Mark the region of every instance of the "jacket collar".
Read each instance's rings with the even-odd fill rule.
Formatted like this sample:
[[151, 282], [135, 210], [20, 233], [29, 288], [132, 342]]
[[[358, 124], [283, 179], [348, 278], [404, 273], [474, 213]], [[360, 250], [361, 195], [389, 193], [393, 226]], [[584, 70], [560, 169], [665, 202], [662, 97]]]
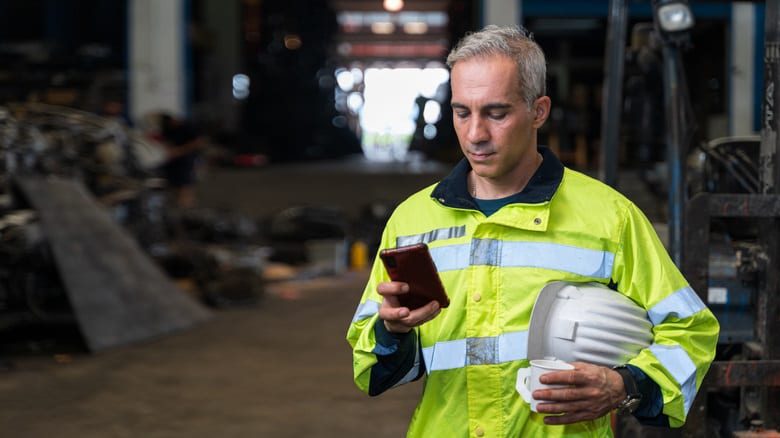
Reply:
[[[561, 183], [564, 171], [564, 167], [558, 159], [547, 147], [539, 146], [538, 151], [543, 155], [543, 161], [521, 193], [513, 195], [512, 203], [537, 204], [550, 201]], [[449, 175], [439, 182], [432, 192], [431, 197], [448, 207], [478, 210], [477, 205], [468, 191], [467, 184], [467, 176], [471, 168], [467, 159], [463, 158], [454, 168]]]

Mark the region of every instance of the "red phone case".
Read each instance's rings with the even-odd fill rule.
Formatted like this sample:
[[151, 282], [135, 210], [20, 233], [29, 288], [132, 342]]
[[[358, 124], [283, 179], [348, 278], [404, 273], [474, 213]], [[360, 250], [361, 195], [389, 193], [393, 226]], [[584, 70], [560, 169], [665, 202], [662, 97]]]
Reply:
[[410, 288], [409, 292], [398, 296], [401, 305], [412, 310], [423, 306], [434, 300], [438, 301], [442, 308], [448, 307], [450, 303], [426, 244], [418, 244], [383, 250], [379, 253], [390, 278], [394, 281], [404, 282], [408, 284]]

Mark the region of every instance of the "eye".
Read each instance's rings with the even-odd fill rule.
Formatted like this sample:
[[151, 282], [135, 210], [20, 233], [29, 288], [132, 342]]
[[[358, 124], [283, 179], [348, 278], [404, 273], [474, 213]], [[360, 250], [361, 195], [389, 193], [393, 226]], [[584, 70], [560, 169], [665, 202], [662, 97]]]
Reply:
[[496, 120], [500, 120], [504, 119], [507, 115], [507, 113], [502, 111], [503, 112], [492, 112], [487, 115], [492, 119]]
[[467, 118], [469, 114], [467, 111], [455, 111], [454, 114], [455, 114], [457, 118], [462, 119]]

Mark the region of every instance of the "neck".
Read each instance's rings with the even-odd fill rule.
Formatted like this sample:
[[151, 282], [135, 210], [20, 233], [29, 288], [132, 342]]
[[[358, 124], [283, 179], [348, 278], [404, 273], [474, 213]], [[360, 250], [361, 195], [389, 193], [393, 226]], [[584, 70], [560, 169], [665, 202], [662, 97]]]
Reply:
[[504, 198], [522, 192], [527, 185], [533, 175], [539, 167], [543, 160], [542, 155], [536, 151], [529, 158], [521, 163], [511, 177], [504, 181], [493, 178], [479, 176], [472, 170], [468, 175], [467, 180], [470, 193], [474, 198], [487, 200]]

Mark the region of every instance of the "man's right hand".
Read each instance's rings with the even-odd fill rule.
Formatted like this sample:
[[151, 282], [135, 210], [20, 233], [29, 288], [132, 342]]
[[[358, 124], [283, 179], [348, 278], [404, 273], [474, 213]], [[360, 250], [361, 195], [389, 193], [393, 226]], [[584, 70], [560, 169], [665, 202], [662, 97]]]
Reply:
[[398, 296], [409, 292], [409, 287], [407, 283], [390, 281], [378, 284], [377, 292], [384, 298], [379, 310], [379, 318], [383, 320], [388, 331], [395, 333], [407, 333], [413, 328], [431, 320], [437, 316], [441, 310], [437, 301], [433, 300], [424, 306], [413, 310], [401, 306], [398, 299]]

